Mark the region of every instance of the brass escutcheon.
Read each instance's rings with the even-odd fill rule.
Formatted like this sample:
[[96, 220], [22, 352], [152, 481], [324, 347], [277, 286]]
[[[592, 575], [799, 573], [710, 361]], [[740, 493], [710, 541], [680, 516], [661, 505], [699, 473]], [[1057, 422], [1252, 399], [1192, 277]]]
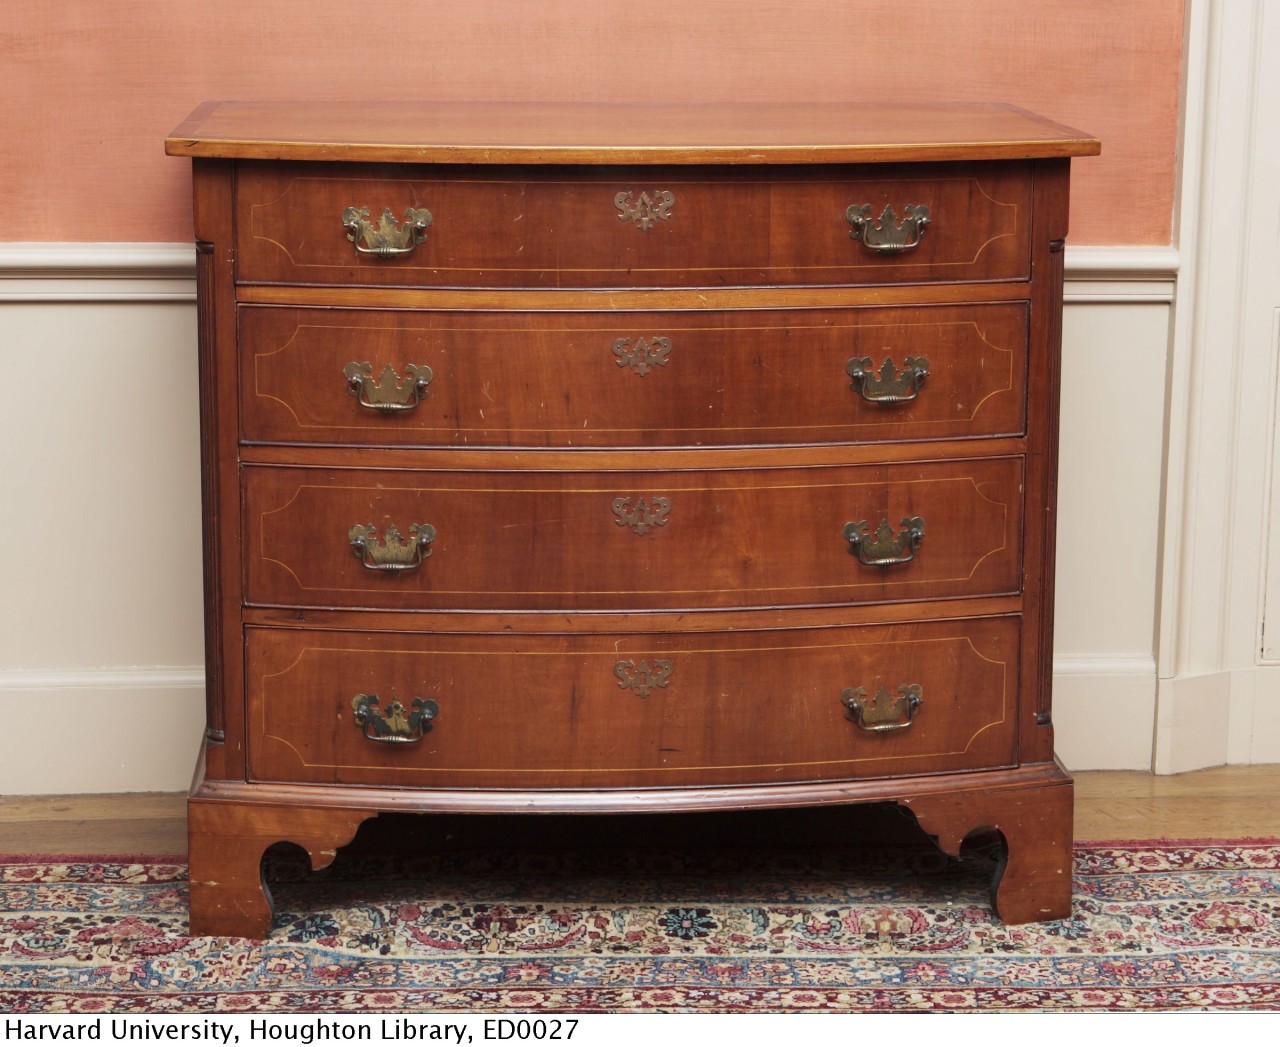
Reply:
[[632, 222], [643, 231], [648, 231], [659, 221], [669, 220], [671, 210], [675, 202], [675, 195], [668, 190], [656, 191], [652, 197], [647, 191], [641, 191], [637, 198], [636, 193], [629, 191], [618, 192], [613, 201], [619, 211], [618, 220]]
[[654, 367], [667, 365], [672, 345], [670, 338], [662, 336], [656, 336], [648, 339], [642, 337], [634, 339], [620, 338], [614, 341], [612, 349], [619, 367], [629, 368], [634, 373], [642, 377], [646, 376]]
[[615, 516], [615, 523], [619, 526], [629, 527], [634, 534], [644, 536], [657, 527], [665, 526], [671, 507], [670, 499], [663, 497], [656, 497], [633, 499], [618, 497], [613, 500], [612, 509]]
[[640, 698], [648, 697], [654, 688], [666, 688], [673, 670], [672, 661], [657, 658], [652, 664], [644, 660], [637, 663], [631, 660], [621, 660], [616, 663], [613, 670], [621, 689], [631, 689]]

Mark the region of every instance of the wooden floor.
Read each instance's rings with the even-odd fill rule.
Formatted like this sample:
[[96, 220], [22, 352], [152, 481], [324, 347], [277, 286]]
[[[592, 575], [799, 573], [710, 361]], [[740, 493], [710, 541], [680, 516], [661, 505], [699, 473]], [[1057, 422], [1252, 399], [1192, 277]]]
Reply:
[[[1139, 772], [1081, 772], [1076, 776], [1076, 840], [1280, 838], [1280, 765], [1225, 767], [1161, 777]], [[46, 854], [57, 855], [184, 855], [186, 848], [183, 794], [129, 794], [121, 795], [41, 797], [0, 797], [0, 855]]]

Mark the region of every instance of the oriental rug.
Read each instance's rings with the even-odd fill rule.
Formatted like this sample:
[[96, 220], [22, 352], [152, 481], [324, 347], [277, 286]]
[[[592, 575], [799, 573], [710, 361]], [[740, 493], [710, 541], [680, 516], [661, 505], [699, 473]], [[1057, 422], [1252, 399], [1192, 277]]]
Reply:
[[429, 858], [354, 857], [314, 875], [288, 860], [271, 868], [278, 916], [269, 941], [187, 937], [185, 864], [160, 858], [0, 858], [0, 1011], [151, 1012], [692, 1011], [707, 1012], [1280, 1009], [1280, 841], [1089, 843], [1076, 849], [1074, 912], [1069, 920], [1005, 928], [988, 907], [989, 857], [949, 859], [931, 850], [717, 850], [701, 853], [619, 849], [445, 853]]

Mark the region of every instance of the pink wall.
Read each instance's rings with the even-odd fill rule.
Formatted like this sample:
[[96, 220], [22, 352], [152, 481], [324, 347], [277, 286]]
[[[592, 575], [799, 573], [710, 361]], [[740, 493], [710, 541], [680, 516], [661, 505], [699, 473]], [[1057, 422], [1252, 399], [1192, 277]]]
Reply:
[[23, 241], [181, 241], [191, 238], [187, 161], [164, 157], [161, 139], [201, 100], [212, 98], [520, 98], [643, 101], [886, 98], [996, 100], [1016, 103], [1101, 137], [1104, 154], [1075, 163], [1072, 240], [1076, 244], [1165, 244], [1170, 241], [1182, 22], [1182, 0], [612, 0], [465, 0], [449, 4], [407, 0], [222, 0], [54, 0], [9, 5], [0, 28], [0, 194], [10, 215], [0, 239]]

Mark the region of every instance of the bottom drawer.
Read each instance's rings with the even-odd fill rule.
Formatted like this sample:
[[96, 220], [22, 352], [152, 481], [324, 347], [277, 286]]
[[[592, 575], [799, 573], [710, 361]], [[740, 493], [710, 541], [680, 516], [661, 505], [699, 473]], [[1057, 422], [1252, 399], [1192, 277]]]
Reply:
[[634, 788], [816, 781], [1010, 766], [1016, 759], [1018, 618], [1004, 617], [879, 626], [718, 633], [554, 635], [489, 635], [332, 632], [250, 627], [247, 648], [250, 774], [257, 781], [453, 788]]

